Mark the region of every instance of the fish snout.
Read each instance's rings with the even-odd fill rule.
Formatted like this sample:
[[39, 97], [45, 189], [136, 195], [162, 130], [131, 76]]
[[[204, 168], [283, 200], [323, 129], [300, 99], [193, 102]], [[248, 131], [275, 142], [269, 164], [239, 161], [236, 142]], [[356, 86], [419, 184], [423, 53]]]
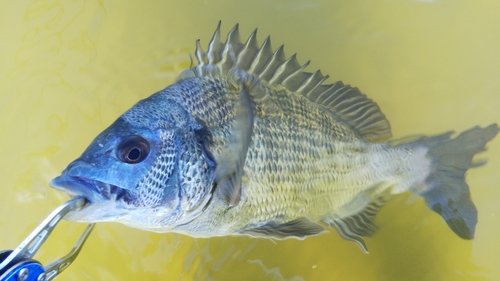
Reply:
[[54, 188], [65, 192], [71, 196], [82, 196], [92, 203], [103, 203], [108, 201], [111, 199], [116, 200], [124, 198], [128, 195], [128, 191], [113, 184], [102, 177], [102, 172], [94, 167], [90, 164], [84, 161], [77, 159], [68, 165], [61, 175], [55, 178], [50, 182], [50, 186]]
[[72, 197], [77, 196], [82, 196], [92, 203], [103, 201], [105, 199], [96, 188], [94, 184], [89, 181], [84, 179], [71, 177], [72, 176], [62, 175], [57, 177], [50, 181], [49, 185], [53, 188], [60, 190], [65, 192]]

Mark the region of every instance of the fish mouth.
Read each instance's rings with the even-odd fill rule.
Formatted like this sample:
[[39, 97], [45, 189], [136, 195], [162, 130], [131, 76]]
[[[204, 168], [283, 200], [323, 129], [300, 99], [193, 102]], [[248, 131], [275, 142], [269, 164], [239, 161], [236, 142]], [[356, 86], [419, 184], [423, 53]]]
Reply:
[[129, 197], [128, 191], [115, 185], [78, 176], [63, 176], [65, 175], [54, 178], [50, 183], [50, 186], [56, 189], [66, 192], [70, 197], [83, 196], [88, 201], [86, 205], [103, 203], [111, 200], [116, 201], [123, 200]]
[[65, 192], [71, 197], [79, 196], [84, 197], [87, 201], [82, 209], [71, 211], [63, 218], [68, 221], [91, 223], [109, 221], [119, 221], [125, 217], [129, 213], [127, 200], [130, 196], [129, 191], [111, 184], [83, 177], [75, 176], [69, 176], [64, 174], [50, 181], [50, 185], [54, 188]]

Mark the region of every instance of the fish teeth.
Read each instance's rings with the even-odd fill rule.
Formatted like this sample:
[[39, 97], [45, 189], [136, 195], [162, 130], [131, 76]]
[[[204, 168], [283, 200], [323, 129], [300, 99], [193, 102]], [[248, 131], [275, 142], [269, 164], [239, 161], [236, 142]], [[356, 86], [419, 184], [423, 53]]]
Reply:
[[126, 190], [123, 189], [114, 185], [109, 185], [110, 187], [110, 195], [114, 195], [114, 201], [122, 199], [126, 194]]
[[110, 197], [111, 195], [111, 185], [107, 183], [104, 183], [105, 191], [107, 192], [107, 196]]
[[96, 180], [94, 184], [99, 193], [103, 196], [109, 199], [111, 194], [111, 185], [107, 183], [97, 181]]

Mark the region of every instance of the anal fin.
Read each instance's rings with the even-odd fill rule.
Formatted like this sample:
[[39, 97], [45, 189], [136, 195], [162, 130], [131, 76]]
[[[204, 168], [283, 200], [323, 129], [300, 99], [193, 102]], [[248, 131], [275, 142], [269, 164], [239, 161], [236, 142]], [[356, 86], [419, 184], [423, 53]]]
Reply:
[[[342, 217], [329, 217], [322, 219], [323, 222], [331, 227], [335, 228], [338, 233], [343, 239], [354, 242], [361, 248], [363, 252], [368, 253], [367, 247], [362, 237], [368, 237], [374, 234], [377, 229], [377, 227], [374, 222], [377, 213], [384, 204], [388, 201], [389, 196], [387, 192], [386, 195], [381, 195], [372, 200], [360, 211], [350, 215]], [[360, 194], [351, 204], [362, 204], [367, 198], [365, 194]]]
[[261, 226], [249, 229], [242, 232], [244, 234], [256, 237], [268, 238], [281, 239], [279, 240], [293, 237], [299, 239], [303, 239], [308, 236], [317, 235], [321, 233], [325, 230], [324, 227], [312, 221], [308, 218], [304, 217], [299, 218], [285, 223], [280, 224], [271, 221]]

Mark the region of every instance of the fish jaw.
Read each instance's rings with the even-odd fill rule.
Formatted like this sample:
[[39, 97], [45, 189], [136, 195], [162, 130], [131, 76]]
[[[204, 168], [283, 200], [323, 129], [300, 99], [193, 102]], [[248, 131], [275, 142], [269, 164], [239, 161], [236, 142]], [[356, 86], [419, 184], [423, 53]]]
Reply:
[[61, 175], [55, 178], [50, 182], [50, 186], [58, 190], [66, 192], [70, 197], [83, 196], [88, 202], [86, 207], [80, 210], [69, 212], [64, 218], [71, 221], [91, 223], [109, 221], [118, 221], [123, 220], [128, 214], [126, 201], [129, 197], [129, 191], [109, 182], [105, 182], [105, 178], [99, 177], [99, 173], [89, 165], [83, 161], [78, 159], [72, 162], [64, 171]]
[[181, 215], [177, 210], [167, 207], [145, 208], [139, 208], [129, 202], [130, 192], [122, 188], [111, 184], [80, 177], [74, 177], [64, 174], [53, 179], [49, 184], [54, 188], [66, 192], [70, 197], [81, 196], [85, 197], [88, 202], [85, 207], [79, 210], [69, 212], [64, 218], [70, 221], [87, 223], [106, 222], [119, 222], [131, 227], [161, 233], [171, 231], [175, 226], [175, 222]]
[[64, 191], [71, 196], [82, 196], [86, 198], [89, 202], [98, 204], [112, 199], [112, 198], [119, 200], [127, 196], [127, 191], [117, 186], [111, 184], [80, 177], [70, 177], [60, 176], [53, 179], [50, 183], [52, 187], [59, 190]]
[[89, 179], [78, 177], [73, 177], [62, 175], [55, 178], [50, 182], [50, 186], [54, 188], [65, 192], [72, 197], [75, 196], [82, 196], [86, 198], [90, 203], [98, 203], [104, 201], [106, 201], [106, 197], [99, 191], [109, 189], [109, 185], [103, 183], [90, 181]]
[[88, 202], [86, 207], [76, 211], [72, 211], [65, 216], [65, 219], [78, 222], [91, 222], [118, 221], [124, 218], [127, 214], [127, 206], [124, 199], [127, 195], [127, 191], [121, 188], [111, 184], [78, 176], [71, 176], [66, 172], [60, 176], [55, 178], [50, 182], [50, 186], [56, 189], [66, 192], [70, 197], [83, 196]]

